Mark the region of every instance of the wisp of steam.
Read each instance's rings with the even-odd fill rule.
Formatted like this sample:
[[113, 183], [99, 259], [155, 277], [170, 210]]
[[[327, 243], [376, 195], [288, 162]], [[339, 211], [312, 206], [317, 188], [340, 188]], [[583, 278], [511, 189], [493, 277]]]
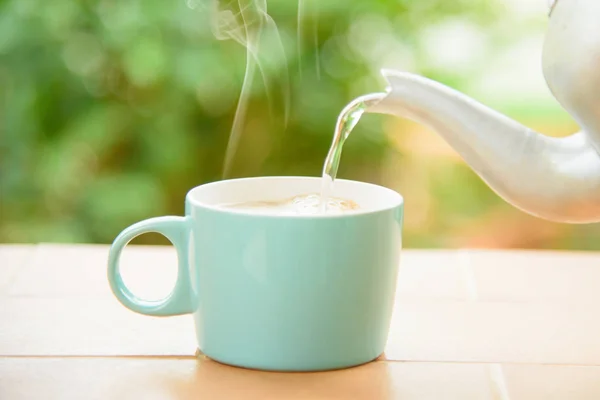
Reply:
[[318, 46], [318, 8], [317, 10], [319, 0], [312, 0], [312, 4], [310, 4], [305, 0], [298, 0], [297, 29], [297, 41], [299, 65], [300, 74], [302, 70], [302, 54], [304, 47], [304, 37], [305, 21], [307, 18], [307, 14], [309, 14], [313, 17], [312, 26], [312, 39], [315, 50], [315, 66], [317, 79], [320, 79], [320, 66]]
[[212, 30], [217, 40], [234, 40], [246, 49], [246, 67], [244, 79], [227, 146], [224, 163], [223, 179], [230, 175], [234, 157], [237, 150], [246, 115], [251, 86], [258, 68], [268, 97], [269, 109], [273, 114], [274, 104], [283, 104], [283, 124], [287, 125], [289, 110], [289, 88], [288, 65], [282, 41], [276, 24], [267, 12], [267, 5], [266, 0], [231, 0], [227, 1], [211, 0], [211, 18]]

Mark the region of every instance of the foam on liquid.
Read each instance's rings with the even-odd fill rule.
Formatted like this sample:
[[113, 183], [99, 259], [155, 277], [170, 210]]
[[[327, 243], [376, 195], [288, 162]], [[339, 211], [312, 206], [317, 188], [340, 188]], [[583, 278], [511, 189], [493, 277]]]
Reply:
[[360, 209], [359, 205], [351, 200], [332, 197], [328, 197], [326, 210], [322, 210], [320, 194], [311, 194], [299, 195], [291, 198], [273, 201], [252, 201], [236, 203], [222, 204], [221, 207], [224, 208], [241, 210], [259, 214], [284, 215], [312, 215], [319, 214], [332, 215], [349, 213], [356, 210]]

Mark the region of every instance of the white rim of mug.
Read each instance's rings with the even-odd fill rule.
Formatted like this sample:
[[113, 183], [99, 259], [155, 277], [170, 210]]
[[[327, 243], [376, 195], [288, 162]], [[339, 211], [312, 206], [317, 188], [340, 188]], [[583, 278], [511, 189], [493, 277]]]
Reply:
[[345, 218], [352, 218], [357, 216], [375, 214], [396, 209], [404, 204], [404, 199], [402, 195], [396, 191], [387, 187], [371, 183], [361, 181], [344, 179], [336, 179], [336, 182], [349, 182], [365, 186], [369, 186], [386, 191], [396, 197], [395, 201], [386, 206], [361, 210], [340, 214], [281, 214], [257, 213], [244, 210], [239, 210], [212, 205], [200, 202], [193, 198], [192, 193], [196, 189], [228, 184], [232, 182], [250, 181], [254, 181], [267, 179], [272, 180], [281, 180], [298, 179], [321, 180], [321, 177], [305, 176], [262, 176], [258, 177], [254, 177], [227, 179], [206, 183], [195, 187], [189, 190], [186, 196], [186, 200], [193, 206], [225, 214], [238, 215], [243, 215], [249, 217], [263, 218], [294, 219], [322, 219]]

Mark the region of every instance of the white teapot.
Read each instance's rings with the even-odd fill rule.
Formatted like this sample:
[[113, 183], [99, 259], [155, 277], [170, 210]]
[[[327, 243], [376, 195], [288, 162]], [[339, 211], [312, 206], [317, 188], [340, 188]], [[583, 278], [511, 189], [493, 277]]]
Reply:
[[532, 215], [553, 221], [569, 223], [585, 223], [600, 222], [600, 0], [559, 0], [552, 6], [543, 51], [543, 73], [551, 92], [580, 126], [581, 131], [565, 138], [550, 137], [534, 131], [451, 88], [429, 79], [413, 74], [389, 70], [381, 71], [390, 85], [383, 99], [368, 106], [367, 112], [391, 114], [413, 120], [429, 127], [443, 137], [496, 193], [512, 205]]

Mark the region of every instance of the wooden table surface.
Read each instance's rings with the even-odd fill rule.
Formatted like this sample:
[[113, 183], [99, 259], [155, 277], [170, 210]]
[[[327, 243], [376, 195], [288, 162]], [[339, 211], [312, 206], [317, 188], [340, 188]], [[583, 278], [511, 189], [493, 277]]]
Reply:
[[[304, 373], [277, 373], [253, 371], [222, 365], [201, 355], [197, 356], [192, 317], [188, 316], [162, 318], [142, 316], [125, 309], [112, 297], [106, 279], [107, 245], [0, 245], [0, 400], [43, 399], [251, 399], [477, 399], [530, 400], [541, 399], [600, 399], [600, 253], [473, 251], [403, 251], [394, 316], [387, 350], [381, 359], [363, 366], [334, 372]], [[175, 278], [175, 253], [171, 247], [128, 246], [123, 255], [123, 274], [128, 285], [141, 296], [156, 297], [166, 294]]]

